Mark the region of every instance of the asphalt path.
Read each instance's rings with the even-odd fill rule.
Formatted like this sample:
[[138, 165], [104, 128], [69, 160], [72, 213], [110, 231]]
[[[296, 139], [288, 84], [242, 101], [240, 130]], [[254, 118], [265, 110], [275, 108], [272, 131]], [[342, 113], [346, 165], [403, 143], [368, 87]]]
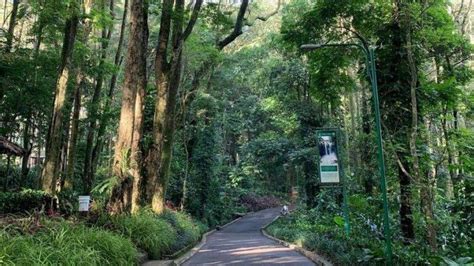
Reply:
[[236, 222], [208, 236], [206, 243], [188, 260], [182, 265], [283, 265], [314, 265], [314, 263], [304, 256], [297, 252], [289, 248], [280, 245], [276, 242], [262, 235], [259, 229], [270, 222], [279, 214], [280, 208], [272, 208], [249, 214], [243, 217]]

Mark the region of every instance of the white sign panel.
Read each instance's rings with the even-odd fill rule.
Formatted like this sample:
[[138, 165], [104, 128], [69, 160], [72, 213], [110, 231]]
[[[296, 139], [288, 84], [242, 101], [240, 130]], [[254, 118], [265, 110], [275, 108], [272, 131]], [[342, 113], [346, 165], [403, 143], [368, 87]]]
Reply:
[[79, 212], [87, 212], [89, 211], [90, 203], [90, 196], [79, 196]]
[[320, 160], [319, 167], [320, 179], [322, 184], [336, 184], [340, 183], [340, 174], [338, 154], [337, 137], [337, 130], [322, 130], [317, 133], [318, 140], [319, 156]]

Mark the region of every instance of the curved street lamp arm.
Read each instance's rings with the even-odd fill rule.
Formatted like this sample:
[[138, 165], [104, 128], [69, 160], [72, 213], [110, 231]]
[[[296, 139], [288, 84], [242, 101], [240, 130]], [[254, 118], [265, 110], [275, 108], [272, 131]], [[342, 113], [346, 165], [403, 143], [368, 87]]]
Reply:
[[363, 50], [367, 57], [368, 55], [368, 49], [370, 49], [364, 45], [366, 44], [352, 43], [329, 43], [325, 44], [304, 44], [300, 46], [300, 49], [308, 51], [316, 50], [318, 49], [330, 47], [357, 47]]

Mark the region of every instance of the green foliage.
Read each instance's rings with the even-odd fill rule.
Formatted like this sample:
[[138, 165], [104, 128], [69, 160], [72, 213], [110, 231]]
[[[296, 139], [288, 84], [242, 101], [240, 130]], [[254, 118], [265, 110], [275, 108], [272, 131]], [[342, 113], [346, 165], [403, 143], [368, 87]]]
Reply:
[[[54, 86], [56, 78], [57, 66], [59, 62], [57, 54], [53, 51], [41, 51], [35, 59], [31, 57], [31, 50], [21, 49], [12, 54], [0, 54], [0, 73], [2, 73], [0, 80], [0, 86], [4, 94], [1, 100], [0, 110], [3, 125], [0, 129], [0, 134], [5, 137], [14, 132], [18, 132], [20, 127], [24, 122], [32, 124], [33, 122], [42, 131], [47, 131], [47, 119], [49, 115], [53, 92], [51, 90]], [[26, 76], [25, 73], [31, 73]]]
[[176, 229], [171, 226], [167, 221], [147, 211], [141, 213], [136, 215], [122, 215], [110, 218], [114, 229], [125, 237], [129, 238], [137, 247], [147, 252], [151, 259], [159, 259], [163, 256], [171, 253], [173, 246], [177, 240], [177, 234]]
[[183, 213], [172, 211], [167, 211], [163, 214], [157, 215], [148, 210], [143, 210], [138, 214], [134, 215], [102, 216], [99, 220], [99, 224], [116, 232], [129, 239], [140, 249], [148, 253], [151, 259], [160, 259], [167, 255], [171, 255], [187, 246], [194, 244], [201, 238], [202, 234], [208, 230], [207, 226], [195, 220], [188, 215]]
[[[407, 221], [413, 219], [415, 237], [410, 245], [401, 245], [402, 239], [394, 239], [396, 260], [401, 264], [446, 263], [442, 256], [453, 258], [471, 256], [472, 230], [461, 225], [471, 222], [464, 212], [472, 213], [470, 196], [472, 190], [471, 147], [472, 108], [472, 69], [465, 63], [466, 55], [472, 53], [472, 47], [457, 17], [462, 11], [448, 8], [446, 1], [436, 0], [426, 2], [354, 1], [340, 1], [335, 6], [333, 1], [315, 1], [297, 0], [290, 3], [284, 8], [282, 21], [280, 49], [296, 57], [301, 55], [300, 45], [307, 43], [346, 43], [359, 42], [363, 39], [376, 46], [376, 60], [387, 170], [389, 195], [392, 208], [390, 213], [393, 235], [398, 236], [400, 230], [411, 226]], [[341, 237], [331, 238], [343, 223], [338, 212], [321, 206], [333, 202], [320, 197], [317, 209], [318, 215], [325, 216], [326, 221], [319, 221], [332, 231], [327, 232], [321, 228], [320, 233], [313, 237], [314, 241], [303, 238], [315, 249], [322, 249], [326, 252], [340, 245], [349, 256], [344, 258], [332, 251], [330, 255], [345, 264], [355, 261], [376, 263], [383, 258], [383, 251], [377, 245], [377, 241], [361, 238], [374, 229], [374, 237], [380, 237], [380, 203], [375, 181], [377, 168], [375, 164], [372, 127], [369, 98], [366, 94], [367, 81], [364, 55], [357, 49], [346, 49], [338, 47], [303, 53], [309, 70], [311, 99], [319, 103], [317, 107], [330, 124], [346, 128], [348, 135], [349, 166], [354, 175], [349, 178], [351, 212], [355, 213], [354, 232], [346, 241]], [[416, 152], [420, 166], [419, 176], [414, 178], [414, 159], [410, 153], [410, 143], [414, 126], [410, 107], [415, 99], [409, 92], [414, 78], [418, 81], [415, 85], [418, 115]], [[428, 248], [428, 228], [435, 228], [440, 256]], [[363, 114], [354, 114], [354, 101], [345, 97], [353, 97], [355, 88], [356, 94], [363, 90], [358, 109]], [[301, 229], [317, 225], [302, 214], [298, 214]], [[399, 165], [402, 161], [411, 177], [403, 184], [403, 175]], [[454, 183], [455, 199], [448, 193], [450, 180]], [[360, 246], [355, 240], [366, 245], [351, 256], [351, 251]], [[429, 218], [425, 211], [431, 207], [435, 219]], [[369, 220], [373, 226], [368, 229], [361, 226]], [[400, 216], [408, 209], [409, 219]], [[424, 194], [427, 189], [432, 196], [429, 200]], [[307, 154], [295, 158], [308, 158]], [[409, 51], [413, 56], [412, 61], [408, 56]], [[364, 194], [357, 194], [364, 188]], [[293, 240], [299, 237], [287, 236]], [[446, 144], [437, 142], [442, 139]]]
[[[242, 35], [221, 51], [217, 43], [233, 29], [238, 7], [212, 3], [203, 4], [196, 27], [184, 45], [182, 74], [175, 119], [176, 129], [167, 198], [210, 227], [227, 222], [238, 212], [270, 206], [263, 196], [273, 195], [284, 198], [296, 188], [311, 209], [280, 220], [269, 229], [276, 235], [329, 255], [342, 264], [378, 264], [384, 261], [376, 159], [373, 141], [373, 123], [365, 59], [359, 50], [331, 48], [303, 54], [299, 47], [303, 43], [355, 42], [360, 35], [376, 47], [376, 62], [381, 101], [391, 218], [393, 225], [395, 262], [406, 264], [467, 264], [473, 252], [472, 235], [474, 153], [472, 71], [469, 61], [473, 48], [460, 24], [464, 11], [459, 13], [444, 0], [410, 1], [364, 0], [294, 0], [282, 5], [281, 13], [263, 22], [255, 18], [269, 10], [261, 7], [273, 1], [253, 1], [247, 11]], [[31, 126], [28, 133], [35, 150], [45, 146], [65, 23], [73, 12], [79, 12], [79, 1], [49, 1], [31, 0], [21, 2], [17, 26], [21, 25], [21, 39], [17, 28], [12, 52], [0, 54], [0, 134], [19, 143], [26, 124]], [[101, 125], [107, 125], [100, 153], [92, 196], [99, 210], [120, 180], [109, 173], [117, 121], [120, 115], [120, 91], [115, 92], [108, 110], [99, 110], [104, 103], [90, 104], [99, 73], [106, 81], [111, 73], [118, 73], [118, 88], [123, 78], [122, 70], [109, 62], [113, 49], [107, 49], [105, 61], [101, 62], [102, 29], [117, 28], [118, 13], [112, 18], [105, 0], [95, 1], [90, 16], [93, 28], [86, 43], [83, 37], [84, 24], [80, 22], [74, 50], [68, 96], [70, 100], [76, 70], [80, 68], [86, 76], [82, 85], [82, 108], [79, 131], [73, 189], [59, 193], [62, 213], [73, 213], [81, 187], [85, 150], [84, 128], [101, 114], [112, 119], [99, 121]], [[170, 212], [157, 216], [145, 211], [139, 214], [104, 218], [104, 226], [132, 240], [136, 245], [158, 259], [198, 240], [206, 227], [181, 213]], [[340, 143], [347, 152], [341, 159], [351, 173], [347, 178], [353, 233], [348, 239], [344, 234], [339, 192], [321, 189], [318, 179], [314, 130], [326, 126], [344, 128], [347, 143]], [[411, 178], [406, 195], [401, 195], [399, 160], [403, 161], [406, 170], [413, 175], [414, 161], [409, 150], [412, 127], [410, 88], [412, 75], [416, 78], [416, 95], [418, 116], [416, 152], [420, 165], [420, 177]], [[0, 212], [22, 212], [41, 207], [49, 198], [36, 191], [0, 193]], [[24, 177], [17, 166], [6, 169], [2, 158], [1, 184], [6, 192], [39, 187], [39, 167]], [[39, 247], [35, 239], [47, 233], [42, 232], [37, 235], [0, 235], [10, 253], [22, 248], [49, 263], [47, 247]], [[146, 151], [151, 143], [156, 89], [151, 72], [145, 103], [142, 150]], [[398, 206], [408, 197], [416, 236], [411, 245], [401, 245]], [[162, 8], [160, 1], [149, 1], [149, 47], [156, 47]], [[426, 245], [427, 225], [433, 225], [438, 235], [439, 254], [433, 254]], [[429, 185], [434, 221], [423, 216], [425, 199], [420, 196], [420, 191]], [[78, 250], [71, 258], [87, 257], [86, 264], [99, 264], [101, 260], [89, 255], [95, 250]], [[121, 168], [127, 174], [129, 151], [124, 152]], [[415, 70], [409, 68], [408, 47], [413, 51]], [[0, 263], [16, 263], [5, 252], [0, 258]], [[61, 231], [47, 231], [63, 244]], [[114, 48], [118, 33], [115, 29], [108, 47]], [[77, 249], [75, 245], [64, 244], [64, 254]], [[39, 51], [31, 49], [38, 39], [42, 41]], [[102, 232], [90, 237], [98, 242]], [[70, 124], [64, 123], [62, 132], [66, 133]], [[453, 193], [449, 192], [449, 182], [454, 182]], [[101, 98], [107, 90], [104, 83]]]
[[38, 167], [31, 167], [28, 172], [26, 176], [22, 173], [22, 169], [14, 165], [7, 166], [4, 162], [0, 162], [0, 190], [5, 191], [18, 191], [24, 189], [37, 189], [39, 186], [39, 182], [38, 177], [40, 173], [41, 169]]
[[137, 263], [137, 251], [131, 242], [128, 240], [105, 230], [96, 228], [89, 228], [83, 225], [76, 225], [65, 222], [50, 222], [45, 222], [45, 227], [33, 235], [9, 235], [4, 232], [0, 232], [0, 263], [3, 265], [132, 265]]
[[[267, 228], [268, 232], [275, 237], [300, 245], [308, 249], [324, 255], [334, 262], [343, 265], [350, 264], [356, 261], [362, 264], [381, 264], [385, 261], [383, 235], [381, 231], [381, 220], [374, 212], [381, 211], [366, 207], [376, 205], [367, 201], [362, 195], [358, 194], [352, 196], [350, 200], [351, 224], [352, 231], [349, 237], [344, 234], [344, 220], [341, 213], [341, 207], [335, 206], [329, 208], [299, 209], [286, 217], [282, 217]], [[437, 265], [443, 262], [468, 260], [472, 253], [472, 244], [472, 236], [460, 235], [453, 235], [453, 238], [445, 239], [445, 246], [434, 255], [426, 245], [423, 240], [417, 241], [411, 245], [406, 245], [397, 237], [393, 238], [394, 263], [406, 265], [431, 263]], [[454, 231], [444, 233], [444, 236], [448, 236], [458, 231], [467, 231], [458, 227], [457, 222], [450, 217]], [[460, 216], [458, 222], [467, 223]], [[322, 195], [318, 201], [324, 201]], [[399, 234], [396, 229], [394, 235]]]
[[[474, 130], [470, 129], [461, 129], [456, 137], [456, 140], [460, 148], [462, 151], [459, 161], [463, 163], [457, 167], [464, 169], [468, 173], [474, 173]], [[467, 176], [467, 178], [472, 180], [472, 175], [471, 177]]]
[[52, 199], [52, 197], [43, 191], [27, 189], [19, 192], [0, 192], [0, 213], [10, 213], [31, 212], [35, 210], [48, 209]]
[[106, 215], [99, 216], [99, 220], [87, 226], [79, 223], [74, 224], [63, 220], [41, 219], [36, 221], [34, 217], [26, 218], [17, 221], [15, 217], [9, 218], [12, 222], [0, 230], [0, 264], [5, 265], [31, 264], [36, 265], [76, 265], [80, 264], [95, 265], [133, 265], [137, 263], [138, 252], [136, 248], [146, 251], [152, 259], [159, 259], [172, 254], [188, 246], [196, 243], [204, 232], [208, 230], [207, 226], [199, 222], [195, 222], [190, 216], [183, 213], [169, 211], [159, 216], [146, 210], [136, 215], [124, 215], [111, 217]]
[[173, 244], [171, 249], [173, 253], [180, 250], [185, 247], [190, 245], [194, 245], [201, 237], [201, 235], [207, 231], [207, 226], [199, 222], [195, 222], [189, 215], [182, 213], [168, 210], [160, 216], [169, 223], [176, 229], [177, 233], [177, 240]]
[[99, 182], [98, 183], [91, 191], [93, 194], [98, 196], [99, 197], [105, 197], [109, 196], [112, 192], [113, 188], [117, 185], [119, 181], [118, 177], [113, 176], [111, 177], [107, 177], [103, 180]]

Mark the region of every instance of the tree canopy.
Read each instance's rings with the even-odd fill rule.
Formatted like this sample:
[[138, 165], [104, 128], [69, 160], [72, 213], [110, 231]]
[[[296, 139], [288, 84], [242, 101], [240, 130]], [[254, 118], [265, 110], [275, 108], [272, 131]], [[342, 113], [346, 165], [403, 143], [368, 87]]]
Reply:
[[[16, 193], [26, 189], [42, 190], [58, 202], [57, 212], [71, 214], [68, 203], [75, 203], [78, 195], [92, 195], [97, 212], [115, 216], [138, 217], [148, 211], [162, 216], [169, 209], [180, 210], [211, 227], [221, 224], [243, 211], [246, 199], [271, 195], [300, 209], [293, 218], [274, 225], [273, 232], [290, 241], [306, 239], [308, 247], [324, 251], [335, 263], [384, 263], [382, 193], [377, 159], [376, 124], [371, 85], [377, 83], [385, 161], [394, 261], [401, 264], [472, 263], [474, 252], [472, 228], [474, 208], [474, 99], [472, 57], [472, 1], [418, 0], [275, 0], [269, 1], [101, 0], [69, 1], [13, 0], [0, 5], [0, 138], [5, 144], [21, 147], [22, 152], [0, 154], [0, 182], [3, 193]], [[343, 185], [330, 188], [321, 183], [318, 130], [322, 128], [340, 128], [337, 163], [343, 170]], [[376, 77], [372, 76], [369, 59], [363, 51], [346, 44], [357, 44], [373, 50]], [[348, 209], [353, 232], [348, 237], [341, 226], [344, 207]], [[328, 46], [311, 51], [300, 49], [303, 44], [319, 44]], [[344, 256], [328, 246], [339, 241]]]

